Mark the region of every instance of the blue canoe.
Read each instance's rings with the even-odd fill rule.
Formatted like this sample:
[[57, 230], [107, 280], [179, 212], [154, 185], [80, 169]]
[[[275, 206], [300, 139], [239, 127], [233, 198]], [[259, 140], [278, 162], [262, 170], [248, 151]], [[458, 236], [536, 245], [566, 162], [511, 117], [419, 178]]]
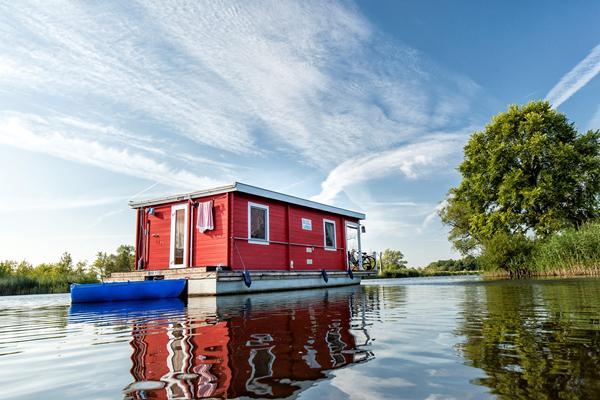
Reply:
[[175, 298], [181, 296], [185, 289], [186, 283], [186, 279], [178, 279], [176, 280], [156, 280], [140, 281], [116, 282], [92, 284], [71, 284], [70, 290], [72, 303], [112, 302], [113, 301], [130, 301], [152, 299]]

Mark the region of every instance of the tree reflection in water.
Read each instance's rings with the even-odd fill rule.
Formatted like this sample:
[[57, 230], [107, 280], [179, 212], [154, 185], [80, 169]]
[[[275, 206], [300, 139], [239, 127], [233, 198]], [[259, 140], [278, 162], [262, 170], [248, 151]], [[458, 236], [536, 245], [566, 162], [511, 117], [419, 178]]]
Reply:
[[464, 322], [458, 332], [465, 340], [460, 349], [467, 363], [483, 370], [486, 376], [473, 382], [491, 388], [492, 392], [502, 398], [564, 399], [598, 398], [600, 391], [600, 286], [597, 279], [580, 279], [549, 281], [496, 282], [467, 286], [462, 314]]
[[141, 321], [135, 324], [131, 344], [133, 351], [131, 373], [134, 381], [125, 390], [125, 396], [135, 399], [149, 399], [223, 397], [277, 398], [294, 396], [317, 380], [326, 378], [327, 372], [350, 364], [367, 361], [374, 357], [369, 349], [370, 339], [363, 313], [379, 306], [378, 298], [357, 307], [356, 302], [365, 302], [364, 296], [357, 287], [299, 292], [290, 297], [287, 293], [190, 299], [184, 319], [157, 325], [156, 321]]

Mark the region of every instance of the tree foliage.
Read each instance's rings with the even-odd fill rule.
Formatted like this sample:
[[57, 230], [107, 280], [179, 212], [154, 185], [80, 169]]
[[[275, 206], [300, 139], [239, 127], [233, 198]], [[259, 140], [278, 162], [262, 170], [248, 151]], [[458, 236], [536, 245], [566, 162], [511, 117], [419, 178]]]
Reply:
[[440, 260], [432, 262], [427, 265], [424, 270], [427, 272], [439, 272], [470, 271], [477, 271], [479, 267], [477, 260], [473, 255], [469, 255], [461, 259], [456, 260], [452, 259], [444, 260]]
[[[477, 249], [485, 249], [486, 245], [504, 248], [509, 255], [518, 246], [526, 246], [528, 238], [543, 238], [569, 227], [577, 227], [599, 215], [600, 171], [600, 131], [589, 131], [581, 136], [563, 114], [553, 110], [547, 101], [535, 101], [523, 106], [511, 105], [507, 111], [496, 115], [483, 131], [474, 133], [464, 149], [464, 160], [458, 168], [462, 176], [461, 184], [450, 190], [446, 206], [439, 212], [443, 222], [450, 226], [449, 238], [457, 249], [466, 254]], [[517, 238], [517, 244], [507, 244], [512, 238]]]
[[408, 262], [404, 258], [403, 253], [399, 250], [385, 249], [382, 256], [381, 261], [382, 269], [383, 271], [392, 270], [396, 270], [406, 268]]
[[127, 245], [122, 245], [117, 248], [116, 254], [108, 254], [104, 252], [98, 252], [92, 266], [93, 270], [101, 277], [107, 277], [113, 272], [122, 272], [131, 271], [134, 266], [135, 250], [133, 246]]

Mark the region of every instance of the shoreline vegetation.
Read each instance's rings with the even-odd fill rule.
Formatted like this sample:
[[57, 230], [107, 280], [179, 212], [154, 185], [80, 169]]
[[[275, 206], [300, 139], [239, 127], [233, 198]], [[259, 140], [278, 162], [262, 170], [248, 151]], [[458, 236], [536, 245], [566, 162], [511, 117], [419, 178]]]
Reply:
[[379, 272], [377, 276], [372, 277], [372, 279], [401, 278], [421, 277], [444, 276], [455, 276], [481, 274], [482, 273], [476, 258], [472, 256], [467, 256], [459, 260], [440, 260], [433, 262], [422, 268], [408, 267], [402, 251], [391, 249], [386, 249], [380, 256], [377, 261], [377, 265]]
[[[0, 296], [15, 295], [68, 293], [70, 283], [96, 283], [113, 272], [128, 271], [133, 270], [134, 260], [134, 246], [120, 245], [114, 254], [99, 252], [93, 262], [89, 264], [85, 261], [74, 263], [71, 254], [65, 251], [58, 263], [45, 263], [35, 266], [27, 262], [6, 261], [0, 262]], [[395, 250], [388, 249], [383, 252], [383, 256], [378, 262], [381, 273], [376, 278], [395, 278], [469, 275], [481, 273], [478, 269], [475, 258], [467, 257], [461, 260], [441, 260], [430, 263], [426, 268], [407, 268], [402, 252]]]
[[18, 295], [64, 293], [68, 293], [70, 283], [98, 283], [102, 277], [108, 276], [112, 272], [131, 270], [134, 262], [134, 246], [123, 245], [118, 247], [115, 254], [109, 254], [102, 252], [97, 253], [95, 260], [90, 264], [84, 261], [74, 263], [71, 254], [65, 251], [58, 263], [45, 263], [35, 266], [25, 261], [20, 262], [12, 261], [0, 261], [0, 296], [7, 295]]
[[[495, 240], [493, 247], [480, 257], [480, 263], [487, 268], [486, 276], [497, 277], [517, 277], [570, 276], [600, 276], [600, 222], [589, 222], [578, 228], [569, 228], [543, 239], [523, 238], [517, 241], [513, 238], [501, 237]], [[498, 263], [502, 263], [508, 267], [500, 270], [494, 268]]]
[[407, 268], [403, 270], [393, 271], [385, 271], [373, 277], [369, 277], [364, 279], [397, 279], [419, 277], [428, 277], [451, 276], [456, 276], [479, 275], [484, 272], [480, 270], [466, 271], [427, 271], [421, 268]]

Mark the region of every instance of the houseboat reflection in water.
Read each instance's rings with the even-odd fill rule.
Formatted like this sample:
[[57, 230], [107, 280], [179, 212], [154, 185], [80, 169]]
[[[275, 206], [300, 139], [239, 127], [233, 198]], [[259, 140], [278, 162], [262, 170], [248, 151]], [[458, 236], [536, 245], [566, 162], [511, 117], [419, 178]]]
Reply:
[[189, 300], [184, 318], [166, 321], [162, 324], [141, 319], [133, 327], [131, 373], [134, 381], [125, 389], [126, 396], [133, 399], [157, 399], [180, 398], [185, 399], [215, 397], [232, 398], [242, 396], [257, 398], [275, 398], [295, 396], [318, 380], [326, 377], [327, 371], [366, 361], [375, 356], [368, 350], [371, 339], [357, 303], [359, 286], [335, 289], [289, 293], [225, 297], [193, 298]]

